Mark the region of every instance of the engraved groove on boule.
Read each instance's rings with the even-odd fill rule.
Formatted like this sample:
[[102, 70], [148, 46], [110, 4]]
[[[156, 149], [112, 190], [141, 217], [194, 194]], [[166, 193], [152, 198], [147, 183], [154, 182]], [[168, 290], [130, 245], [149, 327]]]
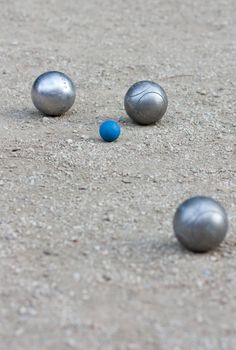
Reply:
[[197, 252], [205, 252], [218, 246], [224, 239], [227, 233], [229, 223], [227, 214], [223, 206], [215, 200], [209, 197], [198, 196], [196, 197], [192, 197], [181, 204], [176, 211], [173, 222], [174, 232], [178, 240], [188, 249]]
[[138, 104], [146, 95], [151, 94], [155, 94], [160, 96], [163, 101], [163, 98], [161, 94], [153, 91], [149, 91], [151, 92], [147, 92], [139, 98], [139, 100], [135, 103]]
[[[145, 125], [152, 124], [160, 120], [165, 113], [167, 109], [168, 105], [168, 99], [166, 94], [163, 88], [159, 85], [153, 82], [149, 81], [142, 81], [132, 85], [127, 92], [125, 96], [124, 104], [127, 114], [137, 123]], [[141, 88], [143, 84], [143, 89]]]
[[147, 87], [147, 88], [140, 92], [133, 95], [130, 95], [129, 98], [132, 98], [137, 96], [145, 92], [151, 88], [152, 87]]

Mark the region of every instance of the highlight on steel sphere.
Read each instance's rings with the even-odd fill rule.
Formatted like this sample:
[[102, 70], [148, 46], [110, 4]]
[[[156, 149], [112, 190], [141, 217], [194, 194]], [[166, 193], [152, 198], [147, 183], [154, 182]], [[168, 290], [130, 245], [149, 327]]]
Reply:
[[228, 219], [226, 211], [220, 203], [209, 197], [197, 196], [189, 199], [184, 202], [178, 207], [173, 220], [174, 231], [177, 238], [182, 245], [189, 250], [195, 252], [206, 252], [217, 247], [225, 238], [228, 228]]
[[144, 125], [154, 124], [162, 118], [166, 111], [168, 106], [168, 100], [167, 95], [163, 88], [158, 84], [152, 81], [145, 80], [136, 83], [130, 87], [126, 94], [124, 99], [124, 103], [125, 109], [130, 118], [139, 124]]
[[76, 91], [75, 86], [71, 79], [65, 74], [61, 72], [55, 71], [50, 71], [42, 74], [36, 79], [32, 87], [31, 93], [31, 97], [34, 104], [37, 109], [44, 114], [51, 116], [58, 116], [63, 114], [71, 108], [74, 103], [76, 95]]

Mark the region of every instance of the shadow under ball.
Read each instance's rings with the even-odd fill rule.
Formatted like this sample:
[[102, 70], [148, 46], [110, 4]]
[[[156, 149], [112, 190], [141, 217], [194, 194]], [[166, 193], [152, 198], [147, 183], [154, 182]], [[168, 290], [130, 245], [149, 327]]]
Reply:
[[58, 116], [63, 114], [69, 110], [72, 106], [75, 100], [76, 94], [76, 90], [73, 82], [68, 76], [61, 72], [53, 71], [49, 71], [39, 76], [35, 81], [32, 87], [31, 94], [32, 100], [36, 108], [41, 112], [47, 115], [52, 116]]
[[126, 94], [124, 99], [124, 103], [125, 109], [130, 118], [134, 120], [136, 123], [144, 125], [154, 124], [155, 123], [162, 118], [166, 111], [168, 106], [168, 99], [166, 93], [162, 87], [158, 84], [154, 82], [145, 80], [136, 83], [130, 87]]
[[173, 223], [175, 235], [181, 244], [190, 251], [197, 252], [206, 252], [217, 247], [225, 238], [228, 228], [228, 218], [225, 210], [220, 203], [209, 197], [197, 196], [189, 199], [182, 203], [178, 208], [175, 214]]

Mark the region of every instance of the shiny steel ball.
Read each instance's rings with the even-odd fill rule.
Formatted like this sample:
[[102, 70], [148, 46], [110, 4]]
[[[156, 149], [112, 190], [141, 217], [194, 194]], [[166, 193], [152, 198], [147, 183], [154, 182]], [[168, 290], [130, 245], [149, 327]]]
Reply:
[[130, 118], [134, 120], [138, 124], [146, 125], [155, 123], [162, 118], [165, 113], [167, 109], [168, 103], [168, 99], [165, 91], [161, 86], [154, 82], [145, 80], [136, 83], [130, 87], [125, 96], [124, 103], [125, 109]]
[[228, 218], [225, 210], [220, 203], [209, 197], [198, 196], [189, 199], [182, 203], [178, 208], [175, 214], [173, 223], [175, 235], [181, 244], [190, 251], [197, 252], [206, 252], [217, 247], [225, 238], [228, 228]]
[[75, 91], [75, 87], [72, 81], [68, 76], [63, 73], [55, 71], [49, 71], [39, 76], [35, 81], [32, 87], [31, 94], [32, 100], [36, 108], [41, 112], [47, 115], [52, 116], [58, 116], [63, 114], [71, 108], [75, 100], [76, 93]]

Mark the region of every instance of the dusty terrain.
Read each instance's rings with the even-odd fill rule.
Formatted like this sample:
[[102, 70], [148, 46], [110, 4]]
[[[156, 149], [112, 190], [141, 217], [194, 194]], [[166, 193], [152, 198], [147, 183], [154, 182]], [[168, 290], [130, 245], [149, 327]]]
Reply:
[[[0, 0], [0, 160], [0, 350], [7, 350], [171, 350], [236, 350], [236, 344], [236, 175], [236, 63], [236, 0], [159, 0], [135, 1], [29, 0], [15, 1]], [[175, 239], [172, 230], [172, 218], [176, 208], [185, 198], [197, 194], [209, 195], [219, 200], [227, 209], [230, 221], [230, 229], [226, 240], [218, 250], [207, 254], [194, 255], [181, 248]], [[45, 70], [60, 70], [68, 74], [77, 84], [77, 99], [72, 110], [61, 118], [45, 118], [33, 108], [30, 97], [31, 85], [35, 78]], [[167, 91], [169, 98], [168, 112], [157, 126], [142, 127], [135, 125], [127, 118], [123, 108], [123, 97], [130, 84], [143, 79], [150, 79], [160, 83]], [[98, 124], [106, 118], [114, 118], [121, 121], [122, 135], [117, 142], [110, 144], [99, 141]]]

